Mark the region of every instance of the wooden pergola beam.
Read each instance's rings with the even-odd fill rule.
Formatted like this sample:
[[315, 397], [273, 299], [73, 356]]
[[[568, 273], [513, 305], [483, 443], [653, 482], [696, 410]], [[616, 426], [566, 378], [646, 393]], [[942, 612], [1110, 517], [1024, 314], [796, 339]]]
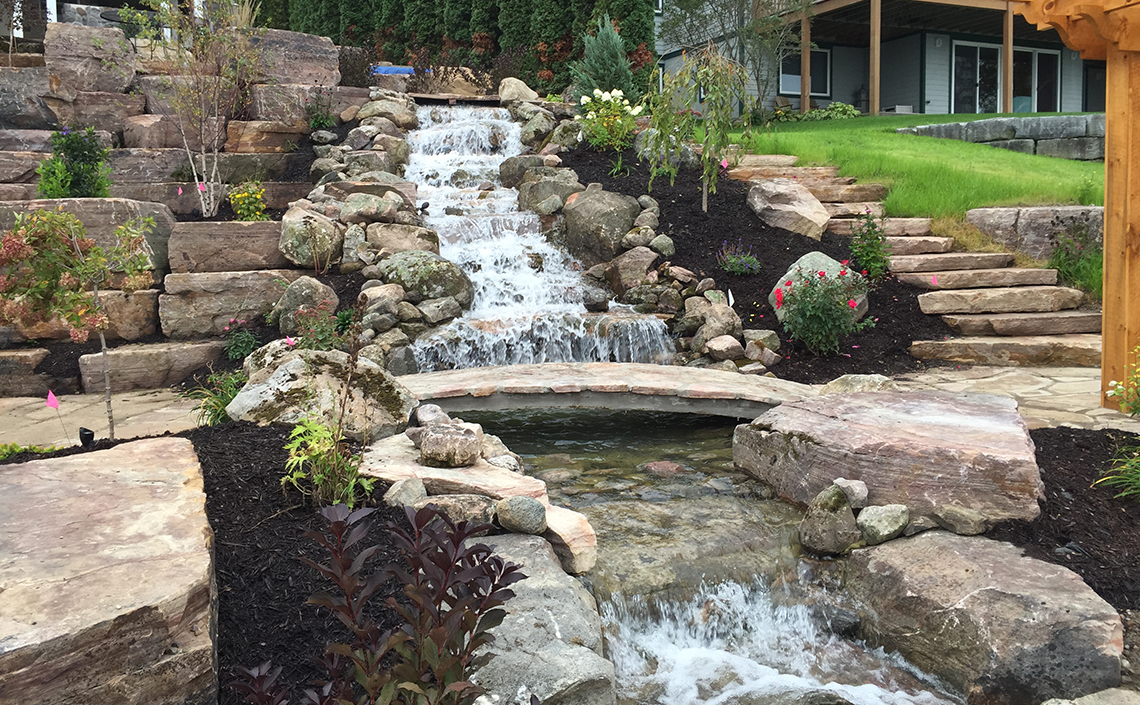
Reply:
[[881, 51], [881, 0], [870, 0], [870, 36], [869, 59], [869, 114], [873, 116], [879, 115], [880, 105]]
[[1013, 59], [1014, 55], [1013, 42], [1014, 12], [1012, 3], [1006, 3], [1003, 25], [1002, 78], [1003, 86], [1001, 112], [1013, 113]]
[[800, 98], [800, 114], [806, 114], [810, 108], [811, 58], [811, 25], [810, 18], [801, 19], [800, 44], [801, 77]]

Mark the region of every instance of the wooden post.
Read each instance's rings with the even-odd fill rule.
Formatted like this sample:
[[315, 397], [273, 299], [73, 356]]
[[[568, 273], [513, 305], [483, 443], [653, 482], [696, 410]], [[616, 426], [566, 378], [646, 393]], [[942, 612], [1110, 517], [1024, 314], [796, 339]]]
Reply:
[[881, 0], [870, 0], [870, 45], [869, 52], [870, 56], [869, 67], [869, 114], [873, 116], [879, 115], [880, 105], [881, 21]]
[[1055, 28], [1069, 48], [1080, 51], [1084, 58], [1107, 60], [1105, 169], [1104, 256], [1102, 334], [1102, 406], [1118, 409], [1115, 399], [1104, 395], [1111, 381], [1125, 382], [1129, 366], [1137, 360], [1132, 351], [1140, 342], [1140, 33], [1127, 28], [1140, 26], [1140, 4], [1132, 4], [1125, 0], [1032, 0], [1017, 5], [1016, 11], [1041, 29]]
[[1002, 69], [1002, 79], [1003, 87], [1001, 112], [1008, 113], [1013, 113], [1013, 59], [1014, 55], [1013, 42], [1013, 28], [1014, 14], [1013, 3], [1008, 3], [1004, 15], [1003, 34]]
[[800, 112], [807, 113], [810, 108], [811, 52], [811, 25], [810, 20], [806, 15], [801, 21], [800, 48], [801, 67]]

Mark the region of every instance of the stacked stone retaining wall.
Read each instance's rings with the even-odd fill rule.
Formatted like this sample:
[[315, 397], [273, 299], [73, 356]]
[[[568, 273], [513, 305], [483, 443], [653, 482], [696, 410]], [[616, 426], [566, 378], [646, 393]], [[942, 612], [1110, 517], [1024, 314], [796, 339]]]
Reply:
[[1027, 154], [1034, 154], [1076, 160], [1096, 161], [1104, 159], [1105, 114], [1090, 114], [1017, 118], [1007, 117], [965, 122], [929, 125], [898, 129], [898, 133], [911, 134], [978, 143]]

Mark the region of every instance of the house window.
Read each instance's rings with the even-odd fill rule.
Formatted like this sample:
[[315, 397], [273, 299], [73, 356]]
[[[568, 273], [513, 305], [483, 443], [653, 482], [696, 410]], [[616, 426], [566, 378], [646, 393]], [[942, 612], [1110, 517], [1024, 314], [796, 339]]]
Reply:
[[[830, 97], [830, 49], [812, 49], [810, 63], [811, 77], [810, 96]], [[800, 81], [801, 57], [799, 53], [786, 56], [782, 63], [779, 90], [780, 94], [795, 95], [800, 95], [801, 85]]]
[[1059, 75], [1060, 52], [1056, 51], [1016, 48], [1014, 52], [1013, 73], [1013, 101], [1012, 112], [1055, 112], [1059, 110]]
[[656, 15], [663, 15], [663, 0], [654, 0], [654, 11]]

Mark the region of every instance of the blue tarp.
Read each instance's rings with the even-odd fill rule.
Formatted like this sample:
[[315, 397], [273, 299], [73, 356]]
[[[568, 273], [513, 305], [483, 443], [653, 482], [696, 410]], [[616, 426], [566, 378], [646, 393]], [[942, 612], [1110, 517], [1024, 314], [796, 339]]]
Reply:
[[373, 68], [373, 75], [406, 75], [414, 74], [414, 68], [407, 66], [378, 66]]

